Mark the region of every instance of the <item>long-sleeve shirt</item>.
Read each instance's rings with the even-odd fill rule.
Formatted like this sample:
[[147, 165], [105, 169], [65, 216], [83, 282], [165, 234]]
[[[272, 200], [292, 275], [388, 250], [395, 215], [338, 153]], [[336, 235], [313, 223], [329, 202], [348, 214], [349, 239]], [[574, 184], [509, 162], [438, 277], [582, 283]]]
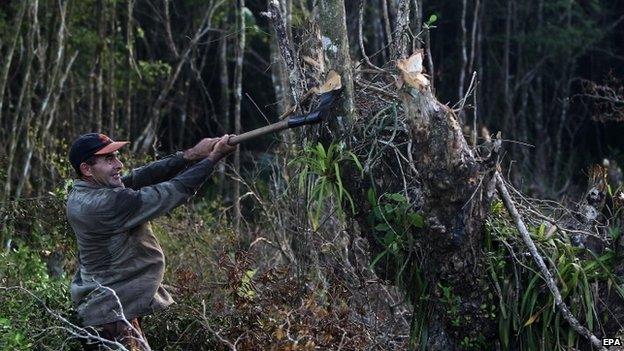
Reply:
[[67, 208], [68, 220], [76, 235], [79, 252], [79, 266], [71, 285], [71, 295], [84, 326], [99, 325], [121, 320], [123, 315], [127, 320], [163, 309], [174, 301], [162, 285], [165, 263], [164, 254], [153, 232], [149, 221], [172, 210], [190, 197], [212, 173], [213, 162], [207, 159], [190, 166], [179, 153], [133, 170], [121, 179], [126, 187], [108, 187], [77, 179], [68, 197]]

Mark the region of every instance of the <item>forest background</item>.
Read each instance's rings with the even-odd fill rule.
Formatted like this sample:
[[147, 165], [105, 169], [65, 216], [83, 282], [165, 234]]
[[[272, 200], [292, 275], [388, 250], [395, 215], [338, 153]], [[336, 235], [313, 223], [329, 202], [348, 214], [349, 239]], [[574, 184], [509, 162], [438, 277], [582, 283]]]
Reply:
[[305, 113], [317, 105], [312, 88], [322, 85], [332, 69], [341, 77], [343, 92], [328, 122], [244, 143], [191, 202], [153, 224], [168, 258], [167, 280], [179, 304], [146, 320], [148, 339], [154, 350], [442, 349], [599, 349], [591, 337], [613, 337], [624, 334], [624, 265], [622, 172], [618, 165], [624, 163], [624, 45], [624, 3], [616, 0], [317, 0], [209, 0], [27, 0], [0, 2], [0, 260], [0, 349], [75, 349], [85, 332], [77, 327], [67, 288], [77, 265], [74, 236], [65, 219], [64, 203], [74, 175], [67, 158], [68, 145], [80, 134], [95, 130], [132, 143], [123, 156], [126, 169], [191, 146], [203, 137], [242, 132], [275, 122], [288, 112]]

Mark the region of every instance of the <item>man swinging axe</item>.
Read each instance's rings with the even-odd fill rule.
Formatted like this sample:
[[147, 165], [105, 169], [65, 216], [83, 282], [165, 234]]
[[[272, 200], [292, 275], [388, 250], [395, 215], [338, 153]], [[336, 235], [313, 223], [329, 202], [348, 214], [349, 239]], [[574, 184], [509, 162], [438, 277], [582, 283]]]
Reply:
[[320, 102], [317, 109], [305, 115], [293, 116], [269, 126], [237, 136], [224, 135], [220, 138], [206, 138], [191, 148], [133, 170], [122, 176], [123, 165], [118, 156], [118, 150], [130, 142], [112, 140], [104, 134], [92, 133], [82, 135], [74, 141], [70, 148], [69, 159], [78, 176], [68, 196], [67, 217], [77, 239], [79, 264], [71, 286], [71, 295], [82, 323], [96, 336], [83, 343], [86, 350], [97, 350], [103, 345], [111, 347], [116, 343], [123, 345], [129, 350], [150, 350], [140, 324], [142, 317], [165, 308], [174, 302], [163, 286], [164, 267], [164, 254], [151, 228], [149, 221], [170, 211], [191, 197], [209, 177], [215, 164], [235, 150], [238, 143], [275, 131], [320, 122], [338, 93], [328, 92], [320, 95]]
[[[130, 350], [145, 350], [149, 349], [140, 324], [141, 317], [162, 309], [173, 303], [172, 297], [162, 286], [164, 271], [164, 254], [152, 231], [149, 221], [172, 210], [193, 195], [211, 174], [215, 164], [237, 148], [228, 144], [229, 134], [219, 138], [206, 138], [190, 149], [133, 170], [125, 176], [121, 175], [123, 165], [118, 156], [118, 150], [129, 142], [115, 141], [102, 134], [90, 133], [81, 136], [73, 142], [69, 155], [70, 161], [78, 176], [69, 194], [67, 204], [67, 216], [77, 238], [79, 254], [79, 266], [71, 285], [71, 294], [82, 323], [102, 338], [120, 343]], [[98, 350], [102, 342], [86, 341], [85, 350]]]

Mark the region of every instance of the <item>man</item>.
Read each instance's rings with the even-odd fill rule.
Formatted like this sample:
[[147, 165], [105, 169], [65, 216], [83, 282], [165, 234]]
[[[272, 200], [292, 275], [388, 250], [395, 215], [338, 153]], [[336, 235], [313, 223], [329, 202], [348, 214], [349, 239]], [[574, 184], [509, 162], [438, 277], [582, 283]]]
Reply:
[[[67, 206], [67, 216], [77, 238], [79, 253], [79, 267], [71, 286], [71, 294], [82, 322], [102, 338], [119, 342], [131, 350], [148, 349], [140, 324], [141, 317], [167, 307], [174, 301], [162, 285], [164, 269], [164, 254], [152, 231], [149, 221], [172, 210], [193, 195], [211, 174], [214, 164], [233, 151], [236, 147], [228, 145], [229, 135], [216, 139], [205, 138], [192, 148], [133, 170], [125, 176], [120, 176], [123, 165], [116, 152], [129, 142], [115, 142], [104, 134], [90, 133], [81, 136], [73, 142], [69, 155], [70, 161], [78, 176], [68, 197]], [[98, 345], [88, 344], [85, 348], [97, 349]]]

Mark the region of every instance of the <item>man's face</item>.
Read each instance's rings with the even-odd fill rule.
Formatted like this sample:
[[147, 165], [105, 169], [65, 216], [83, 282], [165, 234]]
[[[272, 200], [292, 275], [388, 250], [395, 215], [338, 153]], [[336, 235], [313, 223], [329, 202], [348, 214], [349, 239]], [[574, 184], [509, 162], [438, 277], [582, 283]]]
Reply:
[[121, 171], [123, 167], [123, 163], [118, 159], [118, 152], [108, 154], [95, 156], [95, 163], [91, 165], [84, 163], [80, 167], [87, 166], [83, 169], [81, 168], [83, 175], [94, 183], [112, 187], [125, 187], [121, 179]]

